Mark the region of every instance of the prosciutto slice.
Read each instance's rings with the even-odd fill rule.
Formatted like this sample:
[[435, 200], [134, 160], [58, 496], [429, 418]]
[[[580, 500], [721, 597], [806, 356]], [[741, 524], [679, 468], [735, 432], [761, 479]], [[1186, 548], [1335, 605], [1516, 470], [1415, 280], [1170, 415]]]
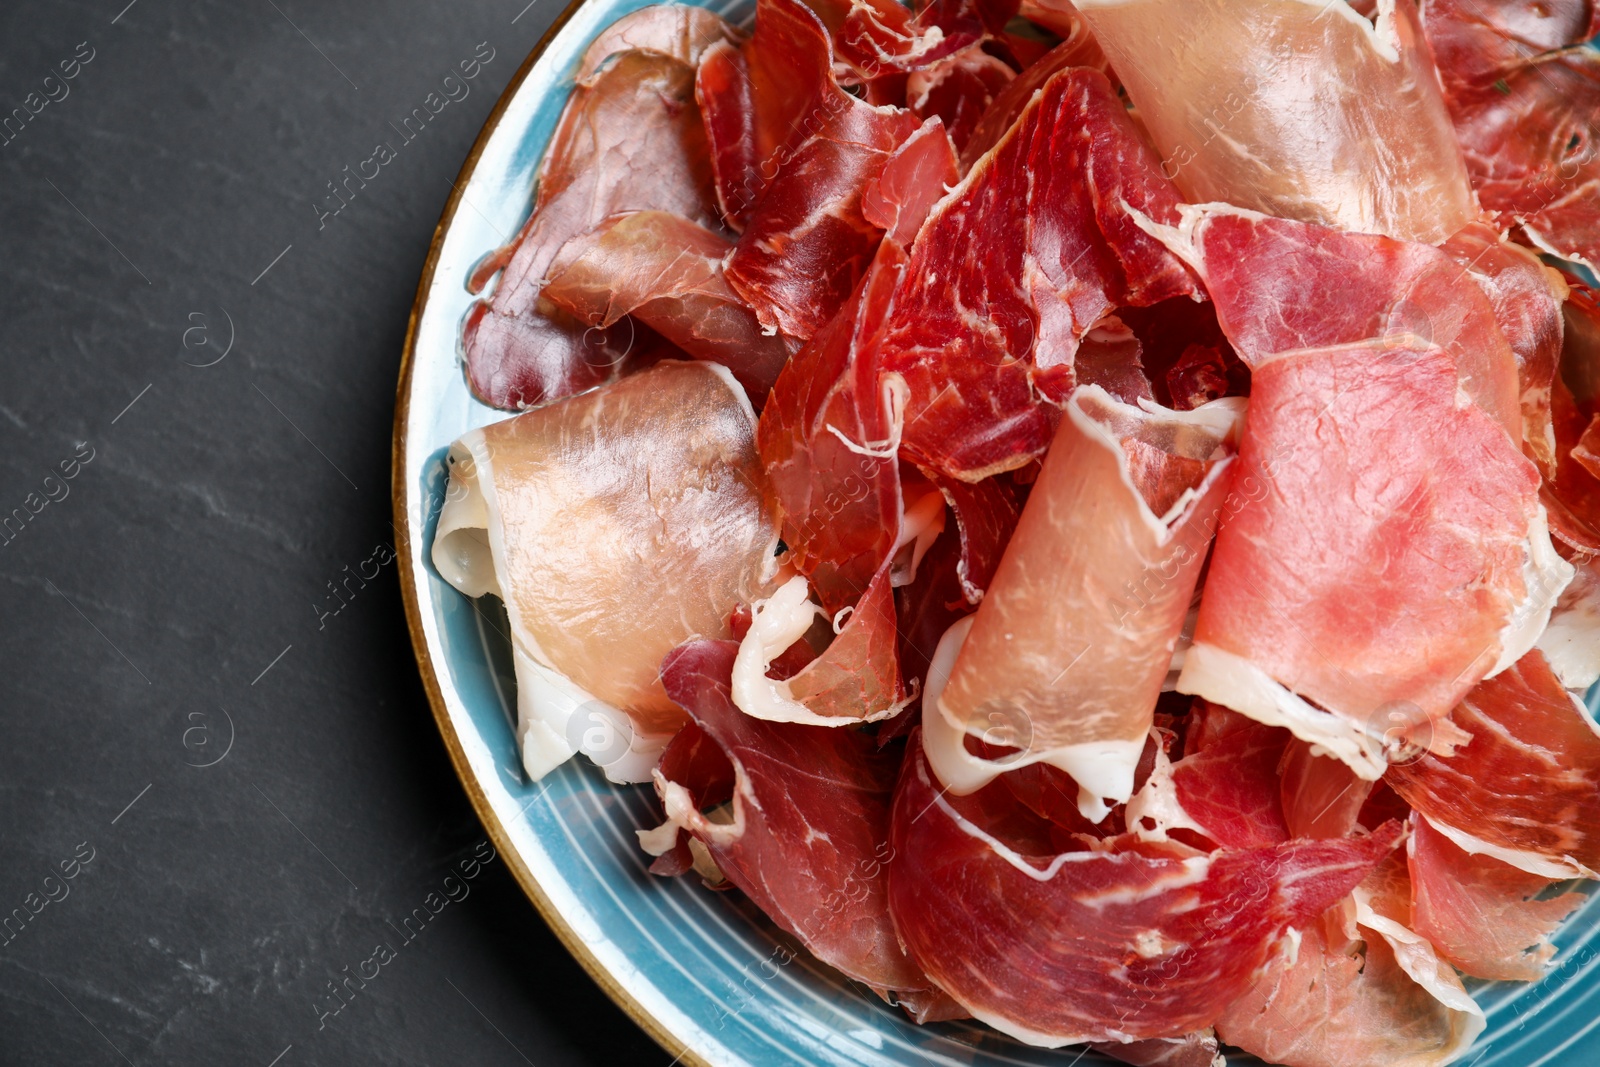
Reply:
[[[642, 833], [645, 844], [660, 855], [672, 846], [680, 829], [694, 836], [725, 877], [825, 963], [880, 992], [930, 992], [928, 981], [899, 945], [888, 911], [887, 872], [899, 859], [889, 841], [890, 806], [899, 762], [897, 752], [879, 752], [867, 734], [802, 725], [766, 723], [741, 713], [730, 700], [729, 681], [737, 646], [727, 641], [695, 641], [674, 650], [661, 666], [667, 692], [686, 710], [731, 766], [731, 778], [701, 757], [695, 774], [689, 759], [665, 758], [655, 780], [668, 820], [664, 827]], [[702, 809], [731, 799], [731, 821], [713, 820]]]
[[1383, 772], [1386, 750], [1404, 742], [1445, 751], [1460, 734], [1449, 727], [1447, 714], [1475, 681], [1519, 658], [1536, 639], [1571, 569], [1548, 548], [1534, 467], [1476, 405], [1460, 397], [1453, 360], [1439, 347], [1406, 340], [1363, 343], [1282, 355], [1255, 368], [1236, 487], [1240, 496], [1217, 537], [1195, 633], [1176, 687], [1293, 731], [1373, 780]]
[[[1132, 794], [1134, 773], [1228, 484], [1239, 404], [1229, 400], [1188, 414], [1119, 404], [1096, 385], [1075, 392], [1011, 542], [937, 702], [924, 704], [925, 738], [936, 774], [953, 792], [971, 793], [1007, 767], [1046, 761], [1078, 781], [1085, 816], [1096, 822], [1106, 813], [1104, 801], [1126, 802]], [[996, 729], [1020, 752], [995, 763], [968, 755], [964, 737], [993, 740]]]
[[542, 296], [547, 271], [563, 245], [620, 211], [649, 209], [666, 212], [703, 225], [715, 225], [716, 215], [704, 128], [692, 103], [695, 68], [671, 55], [643, 51], [619, 54], [571, 94], [540, 168], [532, 214], [513, 240], [479, 264], [468, 286], [477, 293], [504, 268], [491, 296], [474, 304], [466, 317], [462, 335], [469, 383], [479, 399], [500, 408], [517, 409], [566, 395], [612, 379], [619, 372], [633, 339], [623, 330], [619, 342], [561, 311]]
[[1595, 131], [1600, 119], [1600, 54], [1583, 45], [1600, 30], [1600, 13], [1589, 0], [1513, 0], [1484, 6], [1471, 0], [1425, 0], [1423, 24], [1441, 74], [1449, 107], [1479, 199], [1505, 226], [1520, 225], [1526, 237], [1544, 250], [1594, 266], [1600, 263], [1600, 210], [1595, 207], [1600, 184], [1600, 161], [1595, 152]]
[[518, 736], [527, 773], [536, 780], [582, 748], [600, 761], [614, 781], [646, 781], [665, 738], [686, 721], [657, 676], [662, 657], [677, 644], [699, 634], [726, 635], [732, 608], [764, 596], [772, 576], [776, 527], [762, 505], [761, 474], [754, 447], [755, 417], [742, 390], [725, 369], [711, 364], [668, 361], [612, 384], [468, 433], [450, 447], [450, 482], [431, 553], [438, 574], [468, 596], [494, 594], [506, 602], [517, 682]]
[[888, 869], [890, 910], [901, 940], [930, 978], [982, 1021], [1024, 1042], [1051, 1047], [1083, 1041], [1127, 1041], [1174, 1036], [1204, 1028], [1247, 988], [1286, 927], [1306, 923], [1350, 891], [1400, 839], [1394, 824], [1367, 838], [1283, 845], [1202, 855], [1174, 846], [1143, 846], [1117, 838], [1092, 850], [1063, 852], [1049, 844], [1048, 826], [1016, 804], [1000, 782], [970, 797], [951, 797], [939, 788], [913, 736], [895, 799], [891, 840], [896, 860]]
[[1541, 653], [1534, 650], [1508, 670], [1476, 686], [1455, 709], [1453, 721], [1472, 738], [1452, 756], [1432, 755], [1390, 770], [1387, 780], [1432, 826], [1470, 854], [1501, 860], [1520, 870], [1546, 878], [1595, 877], [1600, 865], [1600, 732], [1562, 686]]
[[1539, 981], [1556, 951], [1548, 938], [1555, 928], [1585, 899], [1581, 893], [1567, 893], [1548, 899], [1536, 899], [1552, 885], [1548, 879], [1521, 871], [1491, 857], [1466, 853], [1423, 819], [1417, 821], [1407, 848], [1411, 884], [1413, 925], [1448, 961], [1466, 973], [1484, 979], [1507, 981]]
[[1380, 2], [1375, 23], [1338, 0], [1080, 0], [1081, 7], [1163, 157], [1163, 170], [1192, 202], [1223, 201], [1282, 217], [1434, 245], [1472, 221], [1477, 216], [1463, 159], [1430, 57], [1409, 0]]
[[932, 212], [919, 234], [880, 349], [880, 367], [905, 381], [908, 391], [901, 454], [925, 468], [972, 482], [1026, 464], [1046, 451], [1059, 414], [1038, 396], [1042, 389], [1064, 400], [1074, 383], [1072, 360], [1081, 338], [1118, 305], [1142, 305], [1199, 291], [1183, 265], [1135, 223], [1136, 213], [1170, 223], [1177, 219], [1177, 198], [1103, 74], [1075, 68], [1056, 74], [1036, 95], [1006, 136]]
[[737, 86], [735, 100], [714, 103], [702, 79], [700, 102], [712, 115], [707, 125], [732, 127], [717, 111], [750, 107], [747, 130], [753, 144], [723, 152], [724, 159], [745, 159], [755, 164], [754, 175], [719, 175], [719, 183], [754, 191], [741, 238], [724, 267], [727, 281], [752, 306], [763, 326], [805, 341], [840, 310], [865, 272], [883, 232], [862, 215], [861, 196], [894, 150], [917, 130], [920, 120], [905, 109], [874, 106], [845, 92], [833, 78], [831, 42], [822, 22], [798, 0], [758, 0], [755, 31], [743, 51], [748, 82]]
[[707, 49], [721, 41], [738, 42], [741, 35], [721, 17], [706, 8], [678, 3], [659, 3], [635, 10], [612, 22], [595, 37], [580, 59], [574, 78], [580, 85], [592, 81], [602, 65], [614, 55], [630, 51], [646, 51], [673, 57], [693, 68]]
[[726, 284], [721, 266], [732, 245], [723, 237], [679, 216], [646, 210], [613, 219], [563, 247], [552, 267], [542, 296], [596, 331], [609, 330], [627, 315], [649, 327], [689, 355], [726, 365], [753, 399], [762, 403], [796, 345], [780, 335], [764, 333], [751, 308]]

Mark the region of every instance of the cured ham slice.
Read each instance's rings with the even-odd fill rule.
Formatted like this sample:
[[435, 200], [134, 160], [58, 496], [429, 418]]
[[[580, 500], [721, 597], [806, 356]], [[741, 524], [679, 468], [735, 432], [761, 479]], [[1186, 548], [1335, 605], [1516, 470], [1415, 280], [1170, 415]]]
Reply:
[[1100, 1043], [1093, 1046], [1096, 1050], [1135, 1067], [1217, 1067], [1220, 1056], [1218, 1043], [1214, 1033], [1206, 1031], [1175, 1038], [1164, 1038], [1120, 1044]]
[[1213, 841], [1225, 848], [1245, 848], [1274, 845], [1291, 839], [1280, 791], [1279, 766], [1290, 738], [1287, 731], [1262, 725], [1214, 704], [1204, 709], [1209, 717], [1236, 720], [1228, 730], [1195, 751], [1189, 751], [1171, 767], [1176, 797], [1186, 815]]
[[1572, 569], [1549, 548], [1534, 468], [1483, 411], [1460, 395], [1454, 361], [1435, 345], [1392, 339], [1284, 354], [1255, 367], [1234, 498], [1216, 542], [1192, 645], [1176, 687], [1294, 732], [1374, 780], [1384, 771], [1386, 750], [1405, 743], [1445, 751], [1462, 736], [1448, 725], [1449, 711], [1476, 681], [1516, 661], [1535, 641]]
[[629, 52], [618, 55], [570, 97], [540, 168], [532, 214], [512, 242], [486, 259], [474, 272], [469, 287], [478, 292], [504, 268], [491, 297], [475, 303], [464, 321], [463, 340], [468, 379], [474, 393], [488, 404], [512, 410], [582, 390], [615, 377], [627, 353], [627, 344], [615, 345], [542, 298], [545, 275], [561, 247], [619, 211], [652, 209], [667, 212], [706, 226], [715, 224], [716, 215], [704, 128], [692, 103], [695, 68], [671, 56], [648, 52]]
[[551, 267], [543, 296], [595, 330], [608, 330], [629, 314], [690, 355], [727, 366], [754, 400], [763, 402], [795, 345], [784, 337], [764, 333], [752, 310], [730, 289], [722, 275], [722, 262], [732, 246], [725, 238], [685, 219], [662, 212], [645, 211], [624, 215], [565, 245]]
[[1077, 67], [1094, 69], [1110, 75], [1105, 58], [1082, 17], [1073, 10], [1070, 17], [1062, 20], [1057, 31], [1063, 39], [1060, 43], [1028, 66], [999, 92], [975, 125], [962, 150], [962, 172], [966, 171], [1001, 140], [1034, 96], [1048, 80], [1061, 70]]
[[1200, 273], [1215, 304], [1218, 321], [1244, 362], [1254, 368], [1275, 353], [1383, 338], [1416, 338], [1445, 348], [1455, 362], [1463, 388], [1517, 440], [1523, 435], [1516, 359], [1487, 296], [1448, 253], [1426, 246], [1370, 234], [1344, 233], [1318, 225], [1277, 219], [1222, 204], [1183, 208], [1184, 225], [1167, 237]]
[[1298, 838], [1337, 838], [1350, 834], [1360, 824], [1362, 810], [1373, 790], [1373, 783], [1362, 778], [1339, 760], [1318, 754], [1314, 746], [1294, 737], [1286, 744], [1279, 768], [1280, 798], [1289, 835]]
[[1179, 261], [1136, 224], [1136, 214], [1171, 223], [1177, 220], [1177, 198], [1103, 74], [1072, 68], [1049, 79], [1002, 141], [931, 214], [919, 234], [881, 346], [881, 368], [904, 379], [908, 392], [901, 454], [926, 469], [971, 481], [1023, 466], [1047, 450], [1059, 413], [1037, 395], [1042, 388], [1063, 399], [1074, 384], [1072, 363], [1080, 339], [1119, 305], [1144, 305], [1198, 292], [1194, 279]]
[[[755, 174], [734, 181], [756, 191], [740, 239], [724, 268], [727, 281], [753, 307], [764, 327], [807, 340], [845, 304], [870, 262], [883, 232], [862, 216], [861, 196], [895, 149], [918, 129], [919, 119], [904, 109], [874, 106], [843, 91], [832, 75], [832, 48], [825, 26], [798, 0], [758, 0], [755, 30], [742, 55], [749, 77], [733, 107], [751, 106], [753, 148], [730, 153], [756, 162]], [[707, 107], [707, 82], [701, 81], [701, 106]]]
[[518, 734], [526, 770], [536, 780], [585, 745], [615, 780], [645, 781], [663, 742], [685, 719], [657, 676], [662, 657], [677, 644], [697, 635], [726, 635], [731, 609], [765, 595], [778, 531], [762, 505], [754, 438], [755, 417], [743, 392], [725, 369], [711, 364], [668, 361], [601, 388], [468, 433], [450, 447], [450, 486], [431, 554], [438, 574], [468, 596], [493, 594], [503, 599], [509, 617], [517, 683]]
[[[741, 713], [730, 700], [729, 681], [737, 647], [729, 641], [695, 641], [672, 652], [661, 666], [666, 689], [721, 751], [733, 774], [730, 790], [725, 772], [668, 777], [689, 761], [665, 758], [655, 781], [667, 815], [666, 827], [643, 834], [646, 845], [664, 853], [680, 828], [695, 837], [728, 880], [825, 963], [879, 991], [929, 991], [928, 981], [900, 947], [888, 912], [887, 871], [898, 860], [889, 843], [890, 808], [898, 766], [898, 752], [879, 752], [869, 736], [859, 732], [763, 722]], [[701, 809], [731, 798], [731, 821], [715, 821]]]
[[1436, 1067], [1453, 1062], [1469, 1048], [1483, 1027], [1483, 1016], [1451, 1009], [1410, 978], [1397, 961], [1394, 948], [1382, 937], [1367, 938], [1362, 949], [1329, 937], [1323, 922], [1312, 921], [1268, 962], [1265, 972], [1215, 1021], [1219, 1038], [1268, 1062], [1293, 1067]]
[[1500, 238], [1489, 226], [1477, 223], [1459, 232], [1442, 245], [1440, 249], [1465, 267], [1489, 299], [1496, 320], [1516, 358], [1524, 447], [1546, 478], [1553, 477], [1556, 467], [1556, 444], [1551, 415], [1551, 392], [1563, 341], [1562, 304], [1569, 290], [1558, 272], [1542, 264], [1533, 254]]
[[955, 148], [941, 118], [933, 117], [928, 120], [890, 156], [878, 177], [868, 185], [863, 195], [862, 212], [867, 221], [885, 230], [885, 237], [908, 249], [933, 206], [959, 178]]
[[966, 145], [984, 113], [1014, 78], [1014, 71], [1006, 63], [977, 46], [971, 46], [910, 75], [907, 84], [907, 105], [917, 116], [940, 116], [958, 152]]
[[1541, 653], [1533, 651], [1511, 668], [1476, 686], [1456, 708], [1452, 720], [1472, 738], [1452, 756], [1428, 755], [1415, 762], [1391, 768], [1386, 781], [1440, 832], [1470, 854], [1497, 859], [1526, 872], [1547, 878], [1594, 877], [1600, 866], [1600, 731], [1562, 686]]
[[1191, 202], [1216, 201], [1341, 229], [1434, 244], [1457, 232], [1477, 216], [1462, 155], [1411, 3], [1381, 3], [1374, 23], [1339, 0], [1080, 0], [1081, 7], [1164, 159], [1163, 168]]
[[1562, 593], [1552, 612], [1550, 621], [1536, 646], [1544, 655], [1563, 686], [1570, 690], [1585, 691], [1600, 680], [1600, 574], [1596, 560], [1592, 557], [1576, 566], [1574, 579]]
[[[1075, 392], [1020, 521], [938, 701], [924, 703], [925, 738], [936, 775], [956, 793], [972, 793], [1007, 767], [1046, 762], [1065, 771], [1079, 783], [1084, 816], [1096, 822], [1106, 813], [1104, 801], [1126, 802], [1132, 794], [1134, 773], [1228, 483], [1239, 404], [1229, 400], [1188, 414], [1119, 404], [1094, 385]], [[1010, 733], [1002, 742], [1023, 750], [996, 763], [969, 755], [964, 737], [990, 740], [997, 727]]]
[[1427, 938], [1443, 957], [1467, 974], [1486, 979], [1508, 981], [1538, 981], [1556, 952], [1548, 936], [1585, 899], [1581, 893], [1568, 893], [1549, 899], [1537, 899], [1552, 883], [1547, 879], [1520, 871], [1493, 858], [1466, 853], [1424, 820], [1418, 820], [1407, 848], [1413, 895], [1412, 908], [1413, 924], [1418, 933]]
[[1423, 22], [1477, 194], [1485, 209], [1497, 213], [1502, 226], [1517, 225], [1539, 248], [1593, 265], [1600, 264], [1600, 211], [1595, 206], [1600, 170], [1593, 137], [1600, 117], [1600, 55], [1582, 45], [1600, 31], [1600, 13], [1589, 0], [1515, 0], [1485, 6], [1468, 0], [1425, 0]]
[[629, 51], [646, 51], [673, 57], [693, 67], [708, 48], [722, 41], [738, 42], [741, 36], [724, 19], [706, 8], [678, 3], [660, 3], [641, 8], [622, 16], [600, 32], [585, 51], [573, 76], [580, 85], [591, 81], [602, 65], [614, 55]]
[[931, 979], [981, 1020], [1024, 1042], [1051, 1047], [1085, 1041], [1129, 1041], [1173, 1036], [1202, 1029], [1246, 990], [1285, 928], [1306, 923], [1350, 891], [1400, 839], [1394, 824], [1365, 839], [1307, 842], [1203, 855], [1175, 846], [1138, 845], [1119, 838], [1093, 850], [1061, 852], [1050, 844], [1048, 826], [1015, 804], [1000, 782], [970, 797], [954, 797], [939, 789], [913, 736], [895, 799], [891, 841], [896, 859], [888, 870], [890, 911], [903, 944]]

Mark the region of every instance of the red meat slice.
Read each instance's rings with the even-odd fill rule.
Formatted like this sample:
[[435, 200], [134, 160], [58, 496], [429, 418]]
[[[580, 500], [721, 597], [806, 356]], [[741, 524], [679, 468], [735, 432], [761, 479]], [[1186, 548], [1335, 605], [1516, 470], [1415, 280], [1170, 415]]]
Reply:
[[[749, 211], [733, 210], [744, 219], [744, 231], [725, 267], [726, 280], [750, 303], [764, 327], [807, 340], [843, 306], [868, 266], [883, 232], [862, 215], [861, 196], [894, 150], [917, 130], [919, 119], [904, 109], [874, 106], [845, 92], [833, 78], [831, 45], [824, 25], [798, 0], [759, 0], [754, 33], [742, 53], [749, 82], [738, 86], [733, 111], [748, 103], [752, 120], [747, 124], [754, 148], [719, 148], [719, 161], [756, 160], [754, 172], [736, 179], [719, 169], [719, 187], [754, 192]], [[719, 115], [711, 121], [719, 131], [735, 129], [736, 123]], [[705, 108], [710, 82], [702, 79], [700, 100]]]
[[881, 173], [867, 185], [862, 197], [862, 212], [867, 221], [885, 230], [887, 237], [908, 250], [931, 209], [959, 179], [955, 150], [942, 120], [936, 117], [929, 119], [888, 158]]
[[1177, 197], [1103, 74], [1075, 68], [1051, 77], [1004, 139], [931, 214], [918, 237], [878, 358], [884, 371], [901, 376], [910, 390], [901, 453], [925, 468], [970, 481], [1024, 465], [1046, 451], [1059, 413], [1039, 397], [1039, 379], [1049, 379], [1051, 394], [1063, 397], [1073, 384], [1073, 357], [1081, 337], [1119, 305], [1141, 305], [1198, 291], [1190, 272], [1135, 222], [1136, 213], [1170, 223], [1177, 218]]
[[1254, 722], [1226, 709], [1213, 706], [1207, 709], [1210, 716], [1228, 716], [1238, 721], [1235, 727], [1196, 751], [1189, 751], [1172, 766], [1174, 786], [1183, 811], [1218, 845], [1235, 849], [1269, 846], [1288, 841], [1291, 836], [1283, 810], [1278, 769], [1291, 737], [1287, 731]]
[[644, 51], [619, 54], [588, 83], [577, 86], [568, 102], [540, 168], [532, 215], [514, 239], [479, 265], [469, 283], [474, 292], [481, 290], [496, 271], [504, 270], [490, 299], [473, 304], [464, 324], [463, 339], [469, 384], [482, 401], [513, 410], [580, 391], [614, 377], [628, 352], [542, 298], [547, 271], [562, 245], [620, 211], [652, 209], [671, 213], [700, 224], [714, 225], [716, 216], [705, 132], [691, 100], [695, 68], [671, 56]]
[[732, 246], [726, 239], [686, 219], [662, 212], [647, 211], [621, 216], [566, 244], [552, 265], [543, 296], [597, 332], [608, 330], [629, 314], [693, 357], [716, 362], [730, 369], [756, 405], [761, 406], [795, 345], [783, 336], [764, 334], [752, 311], [724, 281], [721, 263]]
[[1552, 899], [1535, 899], [1552, 884], [1548, 879], [1523, 872], [1492, 858], [1467, 854], [1424, 820], [1417, 820], [1407, 849], [1412, 887], [1412, 927], [1431, 942], [1441, 956], [1466, 973], [1484, 979], [1511, 981], [1538, 981], [1556, 952], [1549, 935], [1585, 899], [1581, 893], [1566, 893]]
[[1363, 807], [1373, 791], [1373, 783], [1362, 778], [1339, 760], [1313, 753], [1314, 746], [1297, 738], [1291, 738], [1285, 748], [1279, 768], [1281, 803], [1290, 837], [1335, 838], [1347, 836], [1358, 827]]
[[979, 46], [972, 45], [911, 74], [907, 82], [907, 106], [920, 117], [937, 116], [942, 119], [958, 152], [966, 145], [983, 115], [1016, 76], [1011, 67]]
[[1600, 162], [1594, 137], [1600, 121], [1600, 53], [1582, 45], [1600, 31], [1600, 12], [1590, 0], [1511, 0], [1485, 5], [1473, 0], [1428, 0], [1423, 6], [1425, 32], [1439, 68], [1446, 99], [1482, 207], [1498, 213], [1502, 228], [1519, 224], [1538, 248], [1600, 266]]
[[1540, 651], [1525, 655], [1515, 666], [1476, 686], [1455, 709], [1453, 720], [1473, 738], [1450, 757], [1428, 755], [1413, 763], [1391, 768], [1387, 778], [1392, 787], [1436, 828], [1470, 851], [1496, 857], [1525, 871], [1549, 878], [1593, 877], [1600, 868], [1600, 731], [1562, 686]]
[[1390, 824], [1370, 837], [1333, 842], [1294, 842], [1270, 848], [1218, 852], [1208, 857], [1174, 847], [1159, 849], [1119, 839], [1097, 850], [1060, 853], [1048, 846], [1048, 827], [1014, 802], [1000, 783], [964, 799], [940, 794], [914, 734], [895, 799], [891, 839], [896, 861], [888, 867], [890, 909], [902, 941], [931, 978], [978, 1018], [1023, 1041], [1050, 1046], [1086, 1041], [1125, 1041], [1174, 1036], [1202, 1029], [1247, 989], [1286, 927], [1305, 924], [1348, 893], [1400, 839], [1400, 827]]
[[666, 759], [655, 780], [670, 821], [698, 839], [728, 880], [825, 963], [881, 992], [929, 990], [928, 982], [899, 946], [888, 912], [886, 870], [898, 861], [889, 848], [890, 804], [899, 760], [897, 751], [879, 752], [868, 735], [855, 731], [761, 721], [741, 713], [729, 698], [729, 678], [737, 647], [733, 642], [697, 641], [678, 647], [662, 664], [667, 691], [717, 745], [733, 770], [732, 822], [716, 822], [701, 813], [725, 788], [726, 774], [706, 769], [704, 759]]
[[[1176, 686], [1322, 745], [1370, 780], [1382, 773], [1385, 751], [1404, 741], [1444, 751], [1462, 736], [1447, 722], [1451, 709], [1474, 683], [1532, 643], [1570, 570], [1543, 541], [1537, 473], [1512, 442], [1474, 403], [1460, 401], [1454, 362], [1444, 350], [1409, 339], [1290, 353], [1255, 367], [1235, 492], [1212, 555], [1194, 639]], [[1530, 588], [1524, 567], [1533, 566], [1539, 588]]]
[[612, 22], [596, 36], [582, 56], [573, 77], [580, 84], [590, 81], [605, 62], [614, 55], [629, 51], [645, 51], [668, 55], [694, 67], [708, 48], [722, 41], [738, 42], [741, 35], [721, 17], [706, 8], [678, 3], [659, 3], [635, 10]]

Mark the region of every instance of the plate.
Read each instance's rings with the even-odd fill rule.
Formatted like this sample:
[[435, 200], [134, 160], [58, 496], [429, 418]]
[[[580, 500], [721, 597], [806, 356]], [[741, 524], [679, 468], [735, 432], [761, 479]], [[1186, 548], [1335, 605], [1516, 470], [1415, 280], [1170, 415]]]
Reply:
[[[892, 1067], [1111, 1064], [1098, 1054], [1033, 1049], [971, 1024], [913, 1025], [865, 990], [805, 956], [739, 895], [707, 892], [692, 878], [662, 879], [649, 875], [633, 833], [659, 819], [649, 786], [612, 786], [580, 757], [536, 784], [525, 780], [514, 737], [514, 686], [504, 609], [468, 600], [440, 579], [427, 557], [446, 482], [443, 458], [450, 442], [469, 429], [507, 417], [470, 396], [460, 364], [459, 330], [471, 299], [464, 282], [477, 260], [516, 232], [528, 213], [534, 173], [572, 85], [571, 74], [585, 45], [614, 19], [645, 5], [644, 0], [580, 0], [565, 10], [516, 75], [475, 143], [437, 227], [413, 306], [398, 389], [393, 458], [393, 495], [403, 590], [410, 632], [432, 709], [458, 775], [497, 850], [549, 925], [601, 986], [681, 1063], [722, 1067], [786, 1064]], [[1539, 985], [1475, 983], [1473, 989], [1490, 1017], [1486, 1035], [1461, 1062], [1476, 1067], [1530, 1067], [1578, 1062], [1582, 1040], [1599, 1026], [1600, 897], [1593, 896], [1562, 932], [1556, 969]], [[746, 15], [751, 5], [711, 4], [720, 14]]]

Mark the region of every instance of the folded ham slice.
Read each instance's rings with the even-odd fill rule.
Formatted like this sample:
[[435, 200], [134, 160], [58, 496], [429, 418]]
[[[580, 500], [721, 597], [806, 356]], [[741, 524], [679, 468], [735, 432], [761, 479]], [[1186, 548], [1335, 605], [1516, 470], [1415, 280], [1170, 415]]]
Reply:
[[1600, 157], [1596, 154], [1595, 131], [1600, 118], [1600, 53], [1583, 45], [1600, 30], [1600, 12], [1590, 0], [1506, 0], [1488, 5], [1473, 0], [1425, 0], [1423, 22], [1477, 194], [1487, 210], [1497, 213], [1502, 226], [1520, 225], [1527, 239], [1555, 254], [1600, 267], [1600, 209], [1595, 206], [1600, 182]]
[[1472, 738], [1452, 756], [1432, 755], [1390, 769], [1386, 781], [1441, 833], [1470, 854], [1490, 857], [1542, 878], [1595, 877], [1600, 867], [1600, 730], [1561, 684], [1537, 649], [1521, 659], [1514, 667], [1476, 686], [1456, 708], [1452, 720]]
[[[1076, 390], [1015, 532], [939, 697], [924, 703], [925, 739], [936, 775], [956, 793], [971, 793], [1006, 768], [1046, 761], [1078, 781], [1085, 816], [1096, 822], [1106, 813], [1104, 801], [1126, 802], [1132, 794], [1134, 772], [1228, 485], [1241, 402], [1227, 399], [1186, 413], [1121, 404], [1095, 385]], [[967, 753], [967, 736], [1020, 750], [992, 762]]]
[[706, 8], [680, 3], [658, 3], [632, 11], [611, 23], [597, 35], [585, 51], [573, 76], [575, 81], [581, 84], [591, 81], [605, 62], [613, 56], [629, 51], [645, 51], [670, 56], [694, 67], [707, 49], [721, 41], [739, 42], [741, 36], [725, 19]]
[[469, 287], [480, 291], [498, 271], [504, 270], [491, 296], [474, 304], [465, 319], [463, 339], [468, 380], [475, 394], [493, 406], [516, 409], [569, 394], [614, 378], [628, 354], [632, 338], [622, 331], [617, 339], [598, 333], [542, 298], [546, 272], [562, 246], [618, 211], [654, 209], [713, 226], [716, 214], [705, 132], [693, 102], [695, 68], [675, 56], [635, 50], [615, 56], [571, 95], [540, 167], [532, 214], [512, 241], [485, 259], [473, 272]]
[[499, 595], [509, 616], [517, 682], [518, 734], [526, 770], [535, 780], [584, 747], [616, 781], [646, 781], [662, 744], [686, 720], [680, 707], [668, 698], [657, 673], [662, 659], [676, 644], [695, 636], [726, 636], [732, 609], [763, 596], [773, 575], [777, 531], [761, 504], [761, 473], [754, 446], [755, 418], [743, 391], [724, 368], [711, 364], [668, 361], [612, 384], [467, 433], [450, 447], [450, 482], [431, 553], [438, 573], [467, 596]]
[[1337, 228], [1436, 244], [1477, 216], [1463, 158], [1410, 0], [1379, 2], [1375, 23], [1338, 0], [1079, 0], [1082, 9], [1164, 158], [1163, 169], [1192, 202], [1222, 201], [1284, 217], [1317, 222]]
[[1548, 545], [1535, 470], [1498, 425], [1459, 391], [1454, 361], [1439, 347], [1405, 338], [1286, 353], [1256, 367], [1236, 481], [1237, 502], [1217, 537], [1195, 633], [1176, 686], [1313, 741], [1370, 780], [1384, 772], [1386, 748], [1407, 744], [1446, 751], [1463, 737], [1449, 726], [1448, 713], [1477, 680], [1516, 661], [1535, 641], [1572, 570]]
[[1286, 928], [1307, 923], [1350, 891], [1400, 839], [1400, 828], [1392, 823], [1370, 837], [1335, 841], [1311, 841], [1203, 855], [1177, 845], [1143, 845], [1124, 837], [1065, 853], [1050, 843], [1049, 826], [1018, 804], [1001, 782], [966, 798], [949, 795], [935, 781], [913, 735], [895, 799], [891, 841], [896, 860], [888, 869], [890, 911], [903, 944], [931, 979], [981, 1020], [1024, 1042], [1050, 1047], [1085, 1041], [1123, 1042], [1180, 1035], [1205, 1028], [1232, 1002], [1244, 994]]

